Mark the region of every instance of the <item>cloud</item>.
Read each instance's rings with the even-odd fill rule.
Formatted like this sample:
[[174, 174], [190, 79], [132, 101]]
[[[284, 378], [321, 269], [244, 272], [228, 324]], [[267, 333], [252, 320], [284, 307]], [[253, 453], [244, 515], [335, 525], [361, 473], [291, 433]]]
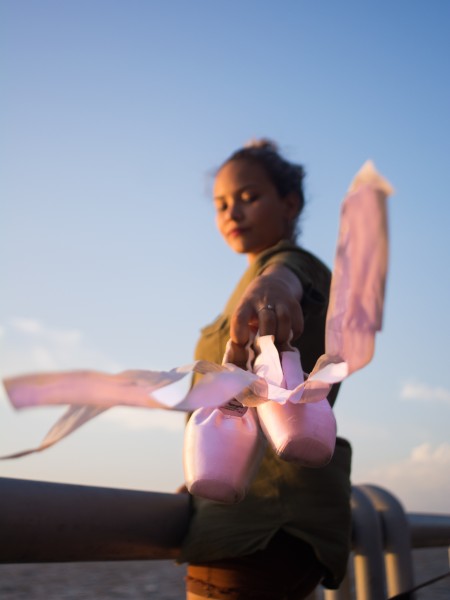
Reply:
[[[0, 348], [0, 378], [26, 372], [54, 371], [71, 370], [81, 368], [93, 369], [109, 372], [120, 372], [124, 368], [100, 350], [93, 347], [80, 330], [74, 329], [60, 329], [52, 327], [34, 318], [14, 317], [0, 327], [0, 336], [3, 332], [2, 344]], [[117, 407], [106, 412], [98, 418], [115, 425], [124, 430], [149, 430], [156, 429], [170, 431], [182, 431], [184, 427], [184, 414], [176, 413], [168, 411], [121, 407]], [[2, 385], [0, 383], [0, 398], [7, 406], [8, 402]]]
[[450, 390], [440, 386], [431, 386], [426, 384], [410, 382], [404, 384], [401, 390], [400, 395], [402, 399], [442, 403], [450, 406]]
[[412, 462], [416, 464], [428, 464], [432, 463], [445, 466], [450, 466], [450, 444], [446, 443], [441, 444], [434, 451], [430, 443], [423, 443], [412, 450], [411, 457]]
[[29, 334], [34, 335], [42, 333], [44, 329], [42, 324], [38, 320], [29, 318], [15, 317], [10, 320], [12, 328], [16, 330], [25, 334]]
[[82, 338], [82, 334], [79, 330], [73, 329], [59, 329], [51, 328], [45, 325], [37, 319], [13, 317], [9, 322], [12, 330], [19, 333], [33, 337], [40, 337], [40, 338], [66, 345], [72, 345], [80, 343]]
[[17, 373], [62, 370], [85, 368], [116, 372], [122, 370], [121, 366], [112, 358], [93, 346], [78, 329], [70, 328], [58, 328], [52, 327], [35, 318], [23, 317], [13, 317], [0, 326], [2, 334], [2, 344], [0, 350], [0, 376], [13, 375]]
[[413, 448], [407, 458], [393, 463], [366, 470], [363, 477], [364, 482], [378, 484], [397, 496], [406, 508], [411, 511], [450, 513], [449, 501], [450, 495], [450, 443], [443, 443], [434, 446], [427, 441]]

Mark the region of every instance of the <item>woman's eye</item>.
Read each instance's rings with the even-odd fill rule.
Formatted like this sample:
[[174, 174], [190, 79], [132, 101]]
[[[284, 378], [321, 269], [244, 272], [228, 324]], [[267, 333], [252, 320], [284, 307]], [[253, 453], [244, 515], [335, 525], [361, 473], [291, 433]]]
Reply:
[[216, 201], [215, 204], [215, 208], [217, 212], [224, 212], [227, 208], [227, 204], [224, 202]]
[[250, 203], [256, 200], [257, 200], [258, 196], [256, 193], [245, 192], [241, 194], [241, 200], [244, 202]]

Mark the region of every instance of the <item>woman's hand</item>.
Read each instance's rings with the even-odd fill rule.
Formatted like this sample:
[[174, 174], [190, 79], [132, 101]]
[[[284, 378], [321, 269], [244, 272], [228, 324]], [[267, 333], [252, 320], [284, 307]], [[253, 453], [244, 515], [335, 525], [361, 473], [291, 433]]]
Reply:
[[245, 369], [247, 358], [246, 347], [252, 332], [259, 331], [260, 335], [273, 335], [277, 346], [280, 347], [288, 343], [290, 339], [297, 339], [303, 331], [303, 315], [300, 304], [303, 292], [301, 283], [292, 271], [281, 265], [275, 265], [265, 270], [263, 274], [251, 282], [231, 318], [230, 327], [230, 337], [232, 342], [228, 360]]

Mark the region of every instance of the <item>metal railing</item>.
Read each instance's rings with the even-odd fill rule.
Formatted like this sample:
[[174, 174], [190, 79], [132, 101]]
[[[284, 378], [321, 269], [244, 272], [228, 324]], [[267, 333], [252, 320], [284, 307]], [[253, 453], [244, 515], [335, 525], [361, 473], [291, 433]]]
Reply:
[[0, 563], [25, 563], [165, 559], [176, 557], [188, 525], [190, 512], [188, 495], [145, 492], [4, 478], [0, 478]]
[[[352, 566], [340, 589], [336, 591], [326, 590], [322, 594], [325, 600], [384, 600], [412, 589], [415, 585], [413, 569], [413, 549], [450, 546], [450, 515], [438, 515], [411, 513], [405, 513], [399, 501], [389, 491], [373, 485], [353, 486], [352, 495]], [[353, 594], [349, 572], [353, 573]]]
[[[28, 563], [162, 559], [176, 558], [190, 519], [190, 503], [188, 494], [157, 493], [0, 478], [0, 563]], [[352, 551], [354, 595], [348, 576], [339, 590], [322, 592], [325, 600], [382, 600], [410, 589], [414, 586], [412, 548], [446, 547], [450, 545], [450, 515], [407, 514], [395, 497], [384, 489], [371, 485], [353, 487], [352, 502], [353, 532]]]

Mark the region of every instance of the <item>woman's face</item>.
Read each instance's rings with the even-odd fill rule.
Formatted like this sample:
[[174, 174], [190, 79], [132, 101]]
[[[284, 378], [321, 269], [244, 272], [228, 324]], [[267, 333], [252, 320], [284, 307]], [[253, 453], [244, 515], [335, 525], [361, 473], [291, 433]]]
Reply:
[[236, 252], [246, 254], [250, 263], [262, 251], [272, 246], [281, 240], [288, 238], [296, 212], [290, 197], [282, 198], [263, 168], [257, 163], [243, 159], [237, 159], [225, 164], [217, 174], [214, 187], [214, 200], [216, 211], [216, 223], [220, 232], [229, 246]]

